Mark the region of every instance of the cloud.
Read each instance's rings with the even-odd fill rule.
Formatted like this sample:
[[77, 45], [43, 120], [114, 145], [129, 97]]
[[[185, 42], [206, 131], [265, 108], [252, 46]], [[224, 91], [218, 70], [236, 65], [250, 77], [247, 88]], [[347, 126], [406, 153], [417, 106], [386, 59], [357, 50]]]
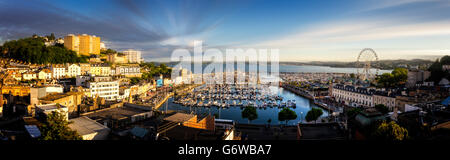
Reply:
[[311, 27], [312, 29], [301, 31], [295, 34], [282, 37], [278, 39], [265, 41], [255, 44], [257, 46], [274, 46], [283, 47], [296, 46], [300, 47], [328, 43], [360, 42], [363, 41], [378, 40], [399, 38], [423, 36], [446, 35], [450, 35], [450, 21], [446, 20], [441, 21], [417, 23], [403, 24], [394, 22], [390, 23], [387, 21], [353, 21], [334, 23], [322, 24], [316, 27]]
[[49, 4], [37, 1], [20, 1], [7, 3], [0, 6], [0, 26], [2, 26], [0, 31], [5, 34], [1, 35], [3, 39], [14, 39], [29, 36], [34, 33], [43, 34], [55, 33], [60, 36], [70, 33], [80, 34], [85, 33], [96, 35], [111, 41], [159, 41], [167, 38], [168, 36], [163, 32], [150, 30], [138, 25], [132, 20], [125, 17], [116, 16], [115, 21], [106, 21], [102, 19], [97, 19], [93, 16], [89, 17], [75, 12], [53, 6]]
[[442, 0], [377, 0], [372, 4], [369, 5], [371, 6], [362, 9], [361, 11], [365, 11], [365, 12], [378, 10], [390, 8], [398, 7], [411, 4], [418, 3], [422, 3], [437, 2]]

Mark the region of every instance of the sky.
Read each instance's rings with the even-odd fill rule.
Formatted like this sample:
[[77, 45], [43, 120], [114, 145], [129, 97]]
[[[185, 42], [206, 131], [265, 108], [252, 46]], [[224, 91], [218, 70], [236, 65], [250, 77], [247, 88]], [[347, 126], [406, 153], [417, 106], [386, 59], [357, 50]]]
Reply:
[[172, 53], [175, 49], [192, 49], [193, 41], [202, 41], [204, 50], [214, 48], [221, 50], [241, 48], [246, 49], [279, 49], [281, 61], [355, 61], [358, 54], [364, 48], [373, 48], [380, 59], [397, 59], [430, 58], [450, 54], [450, 0], [283, 0], [279, 1], [271, 0], [57, 0], [0, 0], [0, 44], [6, 41], [32, 36], [32, 34], [45, 35], [52, 33], [59, 37], [69, 34], [87, 34], [99, 36], [107, 47], [120, 51], [131, 49], [141, 50], [146, 61], [169, 61]]

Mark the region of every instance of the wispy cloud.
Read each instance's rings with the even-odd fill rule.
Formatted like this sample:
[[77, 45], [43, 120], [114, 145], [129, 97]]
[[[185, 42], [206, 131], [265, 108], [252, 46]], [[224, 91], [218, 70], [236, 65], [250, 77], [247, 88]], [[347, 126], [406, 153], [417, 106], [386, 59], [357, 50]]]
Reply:
[[[396, 7], [417, 3], [425, 3], [443, 1], [441, 0], [375, 0], [373, 4], [370, 4], [370, 6], [363, 8], [359, 11], [371, 11], [384, 9]], [[443, 0], [445, 1], [447, 0]]]

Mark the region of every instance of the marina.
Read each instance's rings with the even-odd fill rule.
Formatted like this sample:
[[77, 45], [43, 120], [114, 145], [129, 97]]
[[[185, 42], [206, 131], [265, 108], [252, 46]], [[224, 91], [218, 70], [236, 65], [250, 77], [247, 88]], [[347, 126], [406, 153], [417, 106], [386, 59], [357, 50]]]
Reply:
[[186, 95], [176, 97], [174, 103], [180, 104], [184, 106], [199, 107], [219, 107], [223, 108], [233, 106], [237, 106], [244, 107], [249, 106], [258, 108], [277, 107], [282, 108], [287, 107], [296, 108], [296, 103], [295, 99], [283, 100], [283, 97], [274, 93], [270, 89], [268, 86], [258, 85], [251, 86], [235, 85], [203, 85], [203, 86], [196, 88], [193, 92]]
[[[186, 94], [180, 95], [175, 94], [175, 96], [169, 99], [159, 110], [171, 110], [197, 114], [202, 115], [214, 115], [218, 118], [223, 119], [230, 119], [240, 123], [249, 123], [248, 120], [241, 117], [242, 110], [247, 106], [249, 106], [257, 108], [258, 118], [250, 122], [252, 124], [268, 124], [269, 118], [272, 124], [279, 124], [284, 123], [278, 121], [278, 112], [287, 107], [296, 112], [297, 116], [297, 119], [289, 121], [289, 124], [297, 123], [303, 120], [307, 112], [312, 108], [320, 108], [308, 99], [297, 95], [289, 91], [277, 86], [263, 85], [246, 86], [242, 85], [203, 85], [196, 88], [193, 91]], [[326, 110], [324, 110], [323, 118], [328, 115]]]

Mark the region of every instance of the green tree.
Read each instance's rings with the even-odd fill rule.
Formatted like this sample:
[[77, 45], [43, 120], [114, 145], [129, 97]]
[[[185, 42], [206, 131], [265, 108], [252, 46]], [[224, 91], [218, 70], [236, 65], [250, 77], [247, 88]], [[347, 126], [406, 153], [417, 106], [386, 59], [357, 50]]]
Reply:
[[287, 126], [287, 124], [289, 120], [293, 120], [297, 118], [297, 114], [292, 110], [288, 108], [283, 108], [278, 114], [278, 120], [281, 121], [285, 121]]
[[82, 138], [77, 132], [70, 129], [68, 125], [71, 123], [66, 120], [66, 119], [64, 115], [59, 112], [54, 111], [49, 114], [48, 114], [46, 119], [42, 126], [40, 127], [41, 135], [40, 139], [43, 140], [82, 140]]
[[428, 79], [428, 80], [433, 81], [437, 84], [442, 78], [445, 78], [450, 79], [450, 74], [449, 72], [445, 72], [442, 68], [443, 65], [450, 65], [450, 56], [445, 56], [440, 59], [440, 60], [438, 59], [431, 65], [430, 66], [428, 69], [431, 73], [431, 75]]
[[83, 56], [78, 56], [75, 52], [68, 49], [63, 46], [45, 46], [44, 42], [44, 38], [40, 37], [35, 38], [27, 38], [16, 40], [9, 41], [5, 42], [1, 48], [1, 53], [3, 53], [3, 57], [10, 58], [26, 62], [37, 64], [55, 64], [70, 63], [87, 62], [87, 57]]
[[405, 83], [407, 79], [408, 70], [404, 68], [396, 68], [390, 73], [384, 73], [380, 76], [377, 78], [377, 82], [379, 85], [379, 87], [387, 87], [387, 88], [396, 86]]
[[241, 114], [242, 118], [247, 118], [249, 122], [247, 123], [249, 123], [253, 120], [257, 119], [258, 117], [257, 111], [255, 107], [250, 106], [246, 106], [248, 107], [245, 107]]
[[406, 140], [408, 137], [408, 130], [400, 126], [393, 121], [389, 122], [384, 121], [380, 124], [379, 124], [376, 130], [373, 135], [375, 139], [382, 140], [393, 141], [397, 141]]
[[305, 118], [305, 120], [309, 122], [312, 121], [316, 122], [316, 121], [323, 113], [322, 109], [318, 108], [312, 108], [311, 110], [307, 112], [307, 114]]
[[397, 84], [401, 84], [406, 82], [408, 77], [408, 70], [404, 68], [395, 68], [392, 72], [393, 77], [394, 75], [394, 79]]
[[377, 104], [376, 106], [375, 104], [375, 109], [383, 114], [385, 114], [389, 112], [389, 108], [382, 104]]
[[360, 108], [352, 108], [346, 111], [347, 117], [352, 117], [356, 115], [362, 111], [362, 109]]
[[142, 79], [137, 77], [133, 77], [131, 78], [130, 79], [130, 84], [134, 85], [139, 83]]

